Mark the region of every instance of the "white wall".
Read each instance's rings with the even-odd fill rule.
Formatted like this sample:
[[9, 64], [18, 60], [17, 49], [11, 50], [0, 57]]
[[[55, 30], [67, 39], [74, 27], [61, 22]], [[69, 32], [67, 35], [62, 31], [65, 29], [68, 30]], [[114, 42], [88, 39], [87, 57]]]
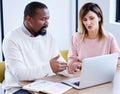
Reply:
[[116, 0], [107, 0], [109, 1], [105, 3], [109, 3], [110, 10], [108, 11], [109, 13], [108, 12], [109, 20], [109, 21], [106, 27], [107, 27], [107, 29], [111, 31], [115, 36], [120, 47], [120, 23], [116, 22], [115, 23], [116, 9]]
[[98, 4], [101, 8], [103, 12], [104, 20], [104, 26], [106, 30], [112, 33], [113, 33], [113, 34], [116, 38], [117, 41], [120, 47], [120, 36], [119, 38], [120, 34], [120, 23], [118, 24], [119, 23], [115, 23], [115, 16], [116, 2], [115, 1], [117, 0], [79, 0], [79, 9], [80, 9], [82, 5], [86, 2], [94, 2]]
[[[70, 43], [71, 33], [73, 32], [74, 28], [74, 23], [76, 22], [73, 22], [72, 17], [75, 16], [71, 14], [73, 14], [71, 10], [71, 6], [73, 7], [75, 6], [72, 6], [73, 2], [72, 0], [70, 3], [70, 0], [37, 0], [35, 1], [40, 1], [44, 3], [48, 6], [50, 13], [50, 17], [48, 31], [52, 33], [52, 34], [55, 38], [57, 43], [60, 50], [63, 49], [69, 49]], [[3, 5], [4, 21], [4, 26], [5, 34], [10, 31], [19, 26], [23, 23], [23, 12], [26, 5], [27, 4], [31, 1], [34, 1], [32, 0], [3, 0]]]
[[0, 82], [0, 94], [4, 94], [4, 89], [3, 91], [2, 86]]

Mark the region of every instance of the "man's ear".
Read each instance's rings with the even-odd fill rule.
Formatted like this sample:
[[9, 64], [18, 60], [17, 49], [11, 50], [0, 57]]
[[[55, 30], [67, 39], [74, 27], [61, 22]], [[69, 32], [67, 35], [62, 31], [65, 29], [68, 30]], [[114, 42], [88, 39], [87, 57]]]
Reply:
[[29, 16], [26, 17], [26, 21], [28, 24], [32, 24], [31, 23], [32, 18]]

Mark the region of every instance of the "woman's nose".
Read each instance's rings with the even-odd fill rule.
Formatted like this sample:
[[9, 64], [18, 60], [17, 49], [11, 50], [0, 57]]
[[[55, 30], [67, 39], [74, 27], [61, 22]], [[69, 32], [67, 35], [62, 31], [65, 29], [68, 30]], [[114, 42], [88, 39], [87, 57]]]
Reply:
[[91, 21], [89, 20], [85, 23], [87, 23], [87, 25], [91, 24]]

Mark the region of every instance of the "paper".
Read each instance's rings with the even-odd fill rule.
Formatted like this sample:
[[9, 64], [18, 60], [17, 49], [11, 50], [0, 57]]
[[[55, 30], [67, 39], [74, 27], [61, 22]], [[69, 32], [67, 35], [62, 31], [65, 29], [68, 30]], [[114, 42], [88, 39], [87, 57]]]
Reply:
[[62, 94], [68, 90], [72, 88], [72, 87], [69, 86], [64, 84], [50, 81], [43, 80], [39, 80], [37, 81], [32, 83], [24, 86], [23, 89], [30, 90], [31, 91], [42, 92], [52, 94]]

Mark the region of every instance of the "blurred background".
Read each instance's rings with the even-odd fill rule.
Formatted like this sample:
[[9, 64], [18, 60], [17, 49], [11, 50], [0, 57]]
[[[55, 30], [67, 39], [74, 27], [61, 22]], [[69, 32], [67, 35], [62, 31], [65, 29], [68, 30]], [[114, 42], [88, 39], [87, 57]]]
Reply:
[[[57, 44], [59, 48], [59, 50], [62, 50], [69, 49], [70, 45], [71, 37], [75, 32], [79, 31], [78, 26], [78, 14], [81, 7], [84, 3], [89, 2], [94, 2], [98, 4], [101, 8], [103, 12], [104, 20], [104, 26], [106, 30], [107, 31], [111, 32], [115, 36], [117, 41], [120, 47], [120, 22], [120, 0], [35, 0], [40, 2], [45, 3], [48, 7], [50, 14], [50, 18], [49, 23], [48, 32], [51, 32], [56, 41]], [[34, 0], [0, 0], [0, 39], [0, 58], [1, 62], [3, 60], [2, 49], [2, 41], [5, 35], [10, 31], [22, 25], [23, 21], [23, 14], [25, 6], [30, 2]]]

